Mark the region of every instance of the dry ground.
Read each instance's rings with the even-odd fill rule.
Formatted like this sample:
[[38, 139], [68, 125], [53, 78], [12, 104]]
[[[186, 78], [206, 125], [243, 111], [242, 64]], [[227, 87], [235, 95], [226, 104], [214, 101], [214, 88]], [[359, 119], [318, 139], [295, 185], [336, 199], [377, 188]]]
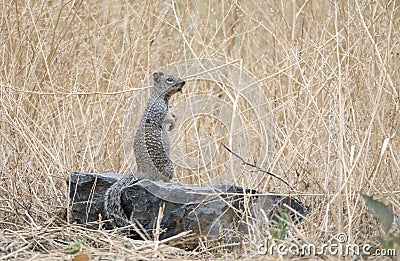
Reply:
[[[400, 140], [399, 136], [400, 112], [400, 1], [221, 1], [22, 1], [16, 0], [0, 2], [0, 258], [67, 260], [73, 258], [65, 248], [83, 243], [80, 259], [90, 256], [91, 260], [133, 258], [231, 258], [236, 257], [258, 259], [265, 257], [254, 248], [270, 236], [268, 229], [256, 228], [244, 243], [231, 253], [204, 245], [195, 251], [183, 251], [155, 241], [129, 241], [109, 231], [88, 231], [64, 219], [62, 213], [68, 203], [65, 179], [71, 171], [129, 173], [124, 150], [126, 123], [124, 116], [131, 110], [129, 97], [142, 91], [142, 81], [153, 72], [173, 62], [197, 58], [211, 58], [242, 68], [258, 80], [266, 104], [272, 108], [273, 123], [265, 124], [266, 115], [247, 114], [246, 121], [240, 129], [257, 122], [270, 128], [268, 138], [256, 129], [249, 130], [244, 143], [218, 119], [199, 113], [173, 131], [179, 134], [175, 144], [193, 159], [201, 150], [200, 141], [204, 135], [213, 137], [214, 141], [224, 141], [239, 150], [235, 144], [247, 143], [251, 151], [247, 159], [256, 159], [260, 166], [284, 177], [312, 208], [312, 212], [302, 224], [291, 227], [285, 242], [333, 243], [339, 233], [345, 233], [349, 244], [376, 243], [374, 237], [383, 233], [379, 225], [368, 212], [359, 192], [364, 192], [392, 205], [397, 217], [400, 212]], [[213, 144], [216, 158], [196, 168], [177, 167], [175, 181], [190, 184], [208, 184], [223, 180], [267, 191], [289, 193], [287, 186], [265, 174], [231, 169], [227, 167], [233, 159], [217, 142]], [[220, 98], [237, 111], [253, 110], [243, 102], [234, 103], [228, 98], [236, 91], [212, 82], [191, 81], [182, 95], [175, 97], [173, 104], [199, 93]], [[272, 137], [275, 143], [273, 153], [267, 153], [264, 144]]]

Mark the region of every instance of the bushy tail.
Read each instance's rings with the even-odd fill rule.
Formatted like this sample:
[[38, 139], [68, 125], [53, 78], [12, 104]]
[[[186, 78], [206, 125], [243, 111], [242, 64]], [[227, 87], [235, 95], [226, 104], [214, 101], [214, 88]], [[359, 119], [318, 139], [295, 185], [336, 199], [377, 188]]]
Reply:
[[121, 182], [116, 182], [106, 191], [105, 196], [104, 206], [105, 214], [107, 219], [113, 220], [112, 224], [114, 228], [117, 227], [121, 227], [129, 225], [127, 221], [128, 219], [122, 208], [122, 203], [121, 198], [123, 186], [122, 186]]

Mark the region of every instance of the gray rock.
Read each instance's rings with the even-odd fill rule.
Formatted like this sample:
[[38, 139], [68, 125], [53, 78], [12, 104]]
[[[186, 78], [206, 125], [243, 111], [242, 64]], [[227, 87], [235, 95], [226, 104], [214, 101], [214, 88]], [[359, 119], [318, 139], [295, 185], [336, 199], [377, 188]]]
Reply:
[[104, 196], [105, 192], [113, 183], [122, 178], [123, 175], [116, 173], [105, 173], [97, 174], [73, 172], [67, 177], [67, 181], [70, 203], [70, 207], [72, 220], [78, 223], [83, 224], [90, 222], [99, 221], [99, 214], [104, 219]]
[[[264, 218], [264, 212], [271, 219], [277, 208], [287, 205], [297, 211], [291, 213], [293, 220], [297, 221], [308, 212], [308, 208], [298, 200], [294, 198], [268, 194], [266, 195], [253, 190], [225, 184], [221, 184], [214, 187], [205, 187], [189, 186], [173, 183], [156, 182], [144, 179], [123, 190], [121, 200], [124, 211], [131, 221], [138, 223], [148, 234], [152, 236], [160, 210], [160, 206], [164, 207], [160, 228], [165, 231], [160, 235], [160, 239], [168, 238], [182, 232], [190, 230], [199, 237], [204, 237], [210, 240], [220, 237], [224, 231], [232, 230], [247, 233], [247, 227], [243, 221], [243, 212], [251, 217], [246, 220]], [[124, 175], [114, 173], [94, 174], [80, 173], [74, 172], [67, 179], [71, 204], [71, 214], [72, 220], [83, 224], [94, 221], [98, 221], [100, 216], [104, 218], [104, 196], [106, 189]]]

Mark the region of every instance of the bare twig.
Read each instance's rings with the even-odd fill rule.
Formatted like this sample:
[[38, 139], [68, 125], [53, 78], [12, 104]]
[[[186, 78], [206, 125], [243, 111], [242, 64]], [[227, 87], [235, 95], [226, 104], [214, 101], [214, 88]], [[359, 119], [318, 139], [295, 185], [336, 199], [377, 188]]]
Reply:
[[238, 158], [242, 161], [241, 165], [247, 165], [252, 167], [256, 169], [256, 171], [259, 171], [267, 174], [281, 181], [291, 188], [291, 190], [295, 190], [293, 186], [290, 185], [288, 181], [278, 175], [271, 172], [263, 169], [259, 167], [255, 164], [249, 162], [243, 159], [241, 156], [234, 152], [224, 144], [222, 143], [221, 143], [224, 147], [225, 149]]

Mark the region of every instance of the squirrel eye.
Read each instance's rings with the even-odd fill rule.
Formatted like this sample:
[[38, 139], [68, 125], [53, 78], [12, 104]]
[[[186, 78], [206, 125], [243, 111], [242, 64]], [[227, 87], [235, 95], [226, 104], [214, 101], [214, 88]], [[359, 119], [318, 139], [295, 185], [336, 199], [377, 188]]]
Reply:
[[172, 83], [173, 82], [173, 78], [171, 77], [167, 77], [167, 79], [166, 79], [168, 83]]

